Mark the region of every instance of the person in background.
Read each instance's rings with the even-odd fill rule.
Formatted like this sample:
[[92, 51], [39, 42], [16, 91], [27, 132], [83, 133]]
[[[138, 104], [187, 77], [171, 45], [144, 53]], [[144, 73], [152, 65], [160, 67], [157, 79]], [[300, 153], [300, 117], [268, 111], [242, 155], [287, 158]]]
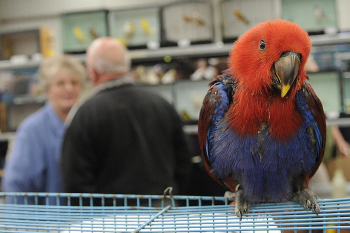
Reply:
[[[2, 191], [9, 192], [62, 192], [62, 188], [59, 167], [60, 148], [65, 130], [64, 122], [69, 112], [78, 99], [81, 91], [86, 73], [84, 66], [75, 58], [65, 55], [44, 59], [39, 68], [40, 82], [47, 97], [47, 101], [43, 107], [31, 115], [22, 122], [17, 131], [13, 148], [5, 164], [4, 173], [2, 183]], [[35, 199], [30, 199], [27, 203], [33, 203]], [[8, 198], [6, 202], [13, 202], [13, 199]]]
[[[331, 131], [334, 141], [335, 147], [333, 153], [334, 157], [338, 154], [341, 156], [345, 156], [349, 157], [350, 155], [350, 127], [348, 126], [338, 127], [337, 125], [333, 125], [332, 127], [331, 125]], [[349, 117], [349, 114], [344, 113], [340, 113], [340, 118], [344, 118]]]
[[[74, 193], [134, 194], [161, 194], [169, 186], [173, 187], [174, 193], [181, 193], [190, 178], [191, 167], [189, 149], [186, 136], [182, 128], [182, 121], [171, 104], [161, 97], [134, 84], [129, 75], [130, 65], [130, 57], [125, 47], [112, 38], [99, 38], [92, 42], [87, 51], [86, 60], [88, 73], [94, 88], [91, 97], [69, 114], [71, 121], [66, 132], [62, 148], [61, 163], [63, 186], [65, 192]], [[98, 201], [94, 200], [94, 205], [98, 205]], [[104, 205], [108, 205], [106, 200]]]

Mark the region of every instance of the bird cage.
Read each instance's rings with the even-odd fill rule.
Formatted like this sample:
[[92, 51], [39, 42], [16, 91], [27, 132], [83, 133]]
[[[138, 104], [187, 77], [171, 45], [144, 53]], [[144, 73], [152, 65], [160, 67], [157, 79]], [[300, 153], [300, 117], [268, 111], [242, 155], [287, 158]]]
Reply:
[[[0, 193], [0, 232], [58, 232], [65, 233], [72, 232], [76, 233], [81, 232], [236, 232], [281, 232], [291, 230], [321, 230], [325, 233], [329, 229], [337, 230], [350, 229], [350, 198], [318, 200], [321, 210], [319, 215], [305, 209], [299, 204], [291, 202], [252, 204], [249, 213], [245, 214], [241, 221], [234, 213], [234, 205], [230, 205], [229, 201], [223, 197], [195, 196], [149, 195], [94, 194], [42, 193]], [[10, 201], [15, 204], [4, 204], [5, 200]]]
[[302, 0], [296, 0], [292, 1], [286, 0], [282, 0], [281, 4], [282, 12], [282, 18], [286, 20], [294, 22], [300, 26], [310, 34], [316, 34], [323, 33], [327, 31], [333, 32], [337, 30], [337, 13], [336, 1], [332, 0], [310, 0], [306, 1]]
[[222, 20], [223, 34], [223, 38], [226, 40], [235, 39], [240, 36], [247, 31], [258, 24], [264, 22], [268, 20], [279, 18], [278, 11], [278, 6], [275, 0], [251, 0], [247, 1], [241, 0], [223, 0], [220, 4], [220, 8]]
[[202, 1], [182, 1], [169, 4], [163, 7], [162, 12], [164, 39], [166, 42], [182, 44], [186, 41], [191, 44], [209, 42], [214, 41], [213, 9], [210, 1]]
[[63, 14], [61, 18], [62, 30], [62, 41], [63, 51], [66, 53], [84, 53], [92, 41], [100, 37], [104, 37], [109, 35], [107, 23], [107, 10], [100, 10], [98, 11], [85, 12], [71, 13]]
[[152, 44], [157, 44], [159, 47], [161, 34], [160, 9], [159, 7], [151, 7], [149, 8], [123, 9], [112, 11], [110, 11], [108, 15], [109, 21], [109, 28], [110, 36], [116, 38], [123, 43], [128, 47], [148, 47], [152, 48]]

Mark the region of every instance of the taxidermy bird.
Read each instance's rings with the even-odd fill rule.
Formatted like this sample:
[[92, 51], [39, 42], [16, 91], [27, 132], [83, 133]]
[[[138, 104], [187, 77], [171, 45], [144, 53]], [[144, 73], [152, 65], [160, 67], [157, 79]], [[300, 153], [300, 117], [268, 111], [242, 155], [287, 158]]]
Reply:
[[308, 81], [308, 77], [304, 68], [311, 49], [311, 43], [307, 33], [300, 27], [294, 23], [281, 20], [263, 22], [239, 37], [230, 53], [228, 67], [224, 74], [218, 76], [210, 83], [210, 87], [203, 101], [198, 124], [198, 136], [206, 168], [210, 176], [219, 183], [230, 189], [235, 200], [235, 214], [242, 219], [243, 214], [248, 212], [251, 203], [268, 202], [274, 202], [289, 200], [301, 203], [308, 210], [313, 210], [317, 215], [320, 211], [316, 196], [308, 187], [309, 180], [317, 170], [323, 158], [326, 136], [325, 116], [322, 105]]
[[80, 43], [85, 43], [86, 41], [86, 39], [84, 33], [80, 27], [74, 27], [73, 29], [73, 33], [75, 37], [79, 42]]
[[132, 38], [133, 37], [134, 37], [136, 30], [136, 26], [134, 22], [133, 22], [127, 21], [129, 22], [125, 22], [125, 24], [123, 26], [123, 31], [124, 37], [128, 40]]
[[141, 28], [146, 36], [148, 36], [152, 34], [152, 28], [150, 24], [147, 19], [143, 18], [140, 20], [140, 24]]
[[250, 21], [248, 19], [239, 9], [235, 8], [232, 11], [233, 14], [238, 21], [243, 23], [247, 25], [251, 24], [250, 23]]
[[89, 31], [90, 38], [94, 40], [100, 37], [99, 33], [98, 33], [96, 28], [92, 27], [90, 29], [89, 27], [88, 33]]
[[319, 23], [327, 19], [327, 14], [326, 16], [325, 12], [320, 6], [316, 5], [315, 7], [314, 5], [314, 14], [318, 23]]

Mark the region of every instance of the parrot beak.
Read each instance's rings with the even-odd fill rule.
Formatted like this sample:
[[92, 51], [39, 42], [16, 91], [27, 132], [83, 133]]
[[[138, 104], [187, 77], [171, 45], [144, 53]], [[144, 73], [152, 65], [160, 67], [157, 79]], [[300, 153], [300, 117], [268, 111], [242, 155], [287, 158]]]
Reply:
[[275, 79], [277, 78], [276, 83], [277, 88], [281, 90], [281, 97], [283, 98], [288, 92], [295, 80], [297, 76], [299, 68], [301, 56], [300, 54], [293, 52], [289, 51], [287, 52], [283, 52], [280, 58], [274, 63], [273, 68]]

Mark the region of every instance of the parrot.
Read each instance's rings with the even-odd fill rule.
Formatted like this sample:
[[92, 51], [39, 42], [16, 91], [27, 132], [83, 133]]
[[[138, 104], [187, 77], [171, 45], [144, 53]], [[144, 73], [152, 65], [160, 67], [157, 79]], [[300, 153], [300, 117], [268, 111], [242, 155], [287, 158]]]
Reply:
[[305, 69], [305, 64], [310, 53], [311, 42], [307, 32], [293, 22], [282, 20], [271, 20], [260, 23], [245, 33], [235, 41], [229, 53], [227, 69], [212, 80], [206, 93], [200, 110], [198, 122], [198, 138], [202, 156], [206, 170], [213, 179], [229, 190], [225, 195], [228, 199], [234, 200], [236, 216], [242, 219], [243, 215], [249, 212], [250, 205], [266, 202], [279, 202], [287, 200], [302, 204], [306, 210], [311, 210], [318, 215], [320, 211], [316, 194], [308, 189], [309, 179], [314, 175], [322, 160], [325, 148], [326, 134], [326, 120], [322, 104], [309, 82]]

